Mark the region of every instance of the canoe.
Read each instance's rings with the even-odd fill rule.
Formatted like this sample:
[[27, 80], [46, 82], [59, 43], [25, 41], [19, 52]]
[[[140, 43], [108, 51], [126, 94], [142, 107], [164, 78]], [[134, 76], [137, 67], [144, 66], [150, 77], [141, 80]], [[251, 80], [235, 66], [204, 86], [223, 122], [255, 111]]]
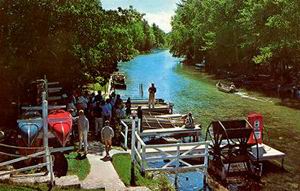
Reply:
[[232, 89], [229, 85], [226, 85], [222, 83], [218, 82], [216, 85], [217, 89], [220, 91], [227, 93], [233, 93], [238, 92], [236, 88]]
[[25, 142], [27, 146], [32, 146], [35, 140], [43, 126], [43, 121], [39, 113], [37, 112], [28, 112], [24, 114], [23, 115], [23, 119], [21, 119], [17, 120], [19, 131], [20, 129], [21, 136]]
[[64, 146], [65, 146], [68, 141], [70, 135], [72, 130], [72, 117], [70, 113], [63, 110], [53, 110], [55, 111], [51, 111], [48, 116], [48, 121], [49, 127], [57, 138], [61, 145]]

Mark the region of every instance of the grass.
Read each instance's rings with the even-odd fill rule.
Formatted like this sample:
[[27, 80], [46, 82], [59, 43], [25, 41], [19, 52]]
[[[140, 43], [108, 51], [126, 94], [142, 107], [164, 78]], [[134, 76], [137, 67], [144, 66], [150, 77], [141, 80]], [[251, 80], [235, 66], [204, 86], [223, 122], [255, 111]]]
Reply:
[[67, 175], [77, 175], [79, 179], [80, 180], [84, 180], [90, 171], [91, 166], [90, 165], [87, 158], [80, 160], [76, 159], [77, 155], [77, 153], [75, 152], [71, 152], [70, 154], [66, 155], [66, 157], [68, 161], [68, 171]]
[[[131, 174], [131, 156], [128, 154], [114, 154], [112, 158], [112, 162], [119, 176], [123, 182], [126, 186], [130, 186]], [[137, 186], [145, 186], [151, 189], [152, 190], [164, 190], [168, 191], [169, 190], [173, 190], [172, 188], [167, 181], [164, 180], [167, 178], [160, 177], [159, 179], [155, 179], [145, 176], [144, 178], [141, 174], [140, 171], [135, 168], [135, 172], [136, 182]]]
[[260, 97], [270, 101], [265, 102], [242, 98], [242, 97], [232, 94], [228, 94], [211, 89], [212, 88], [216, 89], [214, 85], [216, 81], [204, 75], [202, 81], [206, 81], [206, 84], [211, 84], [211, 88], [207, 88], [211, 93], [211, 97], [202, 97], [198, 100], [210, 102], [203, 108], [193, 108], [192, 111], [195, 115], [195, 118], [200, 120], [203, 125], [203, 134], [205, 134], [206, 128], [212, 120], [219, 120], [239, 118], [245, 118], [251, 112], [260, 112], [263, 116], [265, 130], [264, 133], [264, 143], [265, 143], [277, 149], [286, 153], [286, 157], [284, 163], [285, 170], [281, 170], [280, 166], [280, 162], [276, 161], [272, 162], [272, 165], [265, 165], [262, 179], [263, 185], [264, 183], [262, 190], [300, 190], [300, 162], [299, 158], [300, 154], [300, 111], [295, 109], [289, 108], [281, 105], [280, 100], [276, 98], [267, 98], [263, 95], [255, 92], [247, 91], [248, 94], [256, 97]]
[[[130, 186], [131, 174], [131, 156], [128, 154], [115, 154], [117, 155], [113, 155], [113, 157], [112, 162], [115, 168], [121, 179], [126, 186]], [[138, 170], [135, 171], [136, 177], [137, 182], [136, 180], [137, 185], [142, 186], [154, 186], [158, 184], [158, 182], [151, 180], [153, 179], [148, 179], [143, 177]]]

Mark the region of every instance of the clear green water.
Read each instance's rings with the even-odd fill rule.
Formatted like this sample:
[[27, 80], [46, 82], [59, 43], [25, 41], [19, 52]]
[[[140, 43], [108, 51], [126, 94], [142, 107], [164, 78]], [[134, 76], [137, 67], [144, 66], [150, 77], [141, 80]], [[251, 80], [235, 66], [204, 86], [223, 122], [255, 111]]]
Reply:
[[[214, 82], [206, 75], [202, 74], [192, 66], [187, 66], [180, 63], [180, 59], [174, 57], [166, 50], [162, 51], [157, 51], [150, 54], [139, 56], [130, 61], [119, 65], [120, 70], [126, 74], [127, 91], [118, 91], [122, 96], [124, 98], [131, 96], [131, 98], [141, 98], [139, 88], [139, 84], [143, 84], [144, 94], [144, 98], [147, 98], [147, 89], [152, 81], [157, 86], [157, 96], [175, 104], [175, 111], [181, 113], [186, 113], [190, 111], [193, 113], [198, 122], [204, 122], [205, 125], [212, 119], [219, 119], [235, 117], [236, 118], [244, 117], [250, 112], [257, 111], [248, 105], [259, 104], [270, 104], [269, 102], [265, 102], [248, 99], [235, 94], [229, 94], [218, 91], [215, 86]], [[234, 108], [239, 108], [238, 113]], [[243, 112], [240, 111], [242, 107]]]

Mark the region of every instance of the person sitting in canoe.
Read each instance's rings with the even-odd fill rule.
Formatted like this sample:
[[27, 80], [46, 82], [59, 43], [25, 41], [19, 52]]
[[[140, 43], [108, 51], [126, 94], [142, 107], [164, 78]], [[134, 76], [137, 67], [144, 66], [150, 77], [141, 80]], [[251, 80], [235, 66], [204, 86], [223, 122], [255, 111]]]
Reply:
[[194, 119], [192, 116], [192, 114], [193, 113], [189, 112], [185, 119], [185, 123], [184, 127], [187, 128], [195, 128]]
[[236, 91], [236, 87], [232, 81], [231, 84], [229, 88], [231, 92], [232, 90], [233, 92]]

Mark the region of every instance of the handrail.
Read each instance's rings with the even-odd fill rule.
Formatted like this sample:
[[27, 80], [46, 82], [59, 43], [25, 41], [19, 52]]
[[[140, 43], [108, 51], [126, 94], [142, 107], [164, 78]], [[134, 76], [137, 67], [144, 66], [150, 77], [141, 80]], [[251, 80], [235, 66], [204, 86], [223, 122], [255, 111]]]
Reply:
[[6, 171], [2, 173], [0, 173], [0, 177], [1, 176], [8, 174], [13, 174], [13, 173], [25, 171], [37, 168], [40, 168], [48, 165], [48, 163], [41, 163], [33, 166], [25, 167], [18, 169], [17, 169], [10, 171]]
[[146, 145], [142, 139], [140, 137], [136, 131], [135, 134], [135, 135], [137, 139], [142, 145], [144, 148]]
[[47, 152], [45, 150], [29, 155], [20, 157], [20, 158], [15, 159], [8, 161], [7, 161], [0, 163], [0, 167], [3, 166], [4, 166], [18, 162], [29, 159], [34, 157], [38, 157], [37, 156], [45, 154]]
[[0, 143], [0, 147], [4, 147], [18, 149], [33, 150], [45, 149], [43, 148], [45, 147], [22, 147], [10, 145], [8, 145]]
[[179, 144], [182, 146], [187, 146], [200, 145], [204, 145], [209, 143], [209, 141], [200, 141], [202, 142], [198, 142], [184, 143], [179, 143], [165, 144], [161, 144], [149, 145], [145, 145], [146, 148], [163, 147], [174, 147], [178, 145]]
[[124, 145], [126, 149], [128, 146], [128, 129], [129, 129], [127, 124], [122, 120], [121, 119], [121, 123], [124, 127], [125, 125], [125, 135], [123, 135], [124, 137]]

